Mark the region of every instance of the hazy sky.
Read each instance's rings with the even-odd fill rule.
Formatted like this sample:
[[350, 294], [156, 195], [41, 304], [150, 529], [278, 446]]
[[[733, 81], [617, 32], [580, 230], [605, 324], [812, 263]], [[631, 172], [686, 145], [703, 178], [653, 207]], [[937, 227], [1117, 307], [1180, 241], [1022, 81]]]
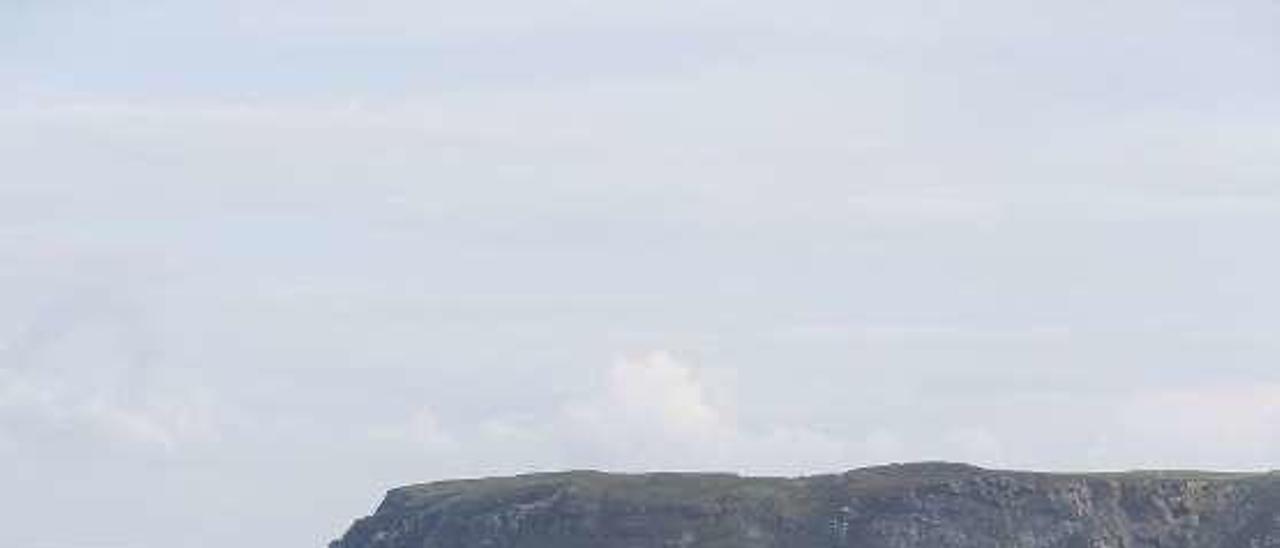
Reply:
[[449, 477], [565, 468], [726, 470], [776, 474], [825, 472], [894, 460], [953, 459], [991, 466], [1073, 470], [1145, 467], [1271, 468], [1280, 459], [1280, 257], [1270, 240], [1280, 232], [1280, 6], [1272, 0], [972, 1], [728, 0], [210, 1], [0, 0], [0, 516], [0, 545], [33, 548], [319, 547], [373, 507], [388, 486]]

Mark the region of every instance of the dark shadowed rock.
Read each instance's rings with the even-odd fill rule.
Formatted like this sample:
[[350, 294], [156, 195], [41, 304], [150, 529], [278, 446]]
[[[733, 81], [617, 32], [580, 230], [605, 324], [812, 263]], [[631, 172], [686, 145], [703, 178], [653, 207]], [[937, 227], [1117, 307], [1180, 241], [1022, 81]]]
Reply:
[[858, 469], [843, 474], [794, 478], [752, 478], [715, 474], [663, 474], [621, 475], [592, 472], [571, 472], [425, 484], [391, 490], [373, 515], [358, 521], [331, 548], [986, 548], [1015, 547], [1110, 548], [1247, 548], [1280, 547], [1280, 475], [1185, 472], [1140, 472], [1105, 474], [1051, 474], [987, 470], [960, 464], [922, 463]]

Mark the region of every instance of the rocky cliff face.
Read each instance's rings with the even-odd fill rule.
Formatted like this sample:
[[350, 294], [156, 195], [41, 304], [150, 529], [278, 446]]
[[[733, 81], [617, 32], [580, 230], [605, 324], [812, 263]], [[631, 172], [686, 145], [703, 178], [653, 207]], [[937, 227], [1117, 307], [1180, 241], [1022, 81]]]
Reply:
[[1280, 547], [1280, 474], [1215, 474], [1191, 472], [1147, 472], [1075, 475], [993, 471], [955, 464], [925, 463], [859, 469], [843, 474], [790, 479], [698, 474], [609, 475], [589, 471], [424, 484], [392, 490], [374, 514], [359, 521], [329, 548], [998, 548], [1006, 547], [1117, 548], [1247, 548]]

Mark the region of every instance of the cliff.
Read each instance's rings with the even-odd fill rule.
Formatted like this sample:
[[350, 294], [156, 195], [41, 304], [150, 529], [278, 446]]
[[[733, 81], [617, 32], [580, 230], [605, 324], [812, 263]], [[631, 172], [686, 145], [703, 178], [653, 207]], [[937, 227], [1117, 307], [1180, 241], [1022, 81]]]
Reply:
[[843, 474], [793, 478], [753, 478], [714, 474], [664, 474], [620, 475], [591, 472], [571, 472], [433, 483], [393, 489], [372, 516], [358, 520], [331, 548], [961, 548], [1028, 547], [1097, 548], [1247, 548], [1280, 547], [1280, 474], [1221, 474], [1197, 472], [1138, 472], [1107, 474], [1052, 474], [987, 470], [959, 464], [921, 463], [858, 469]]

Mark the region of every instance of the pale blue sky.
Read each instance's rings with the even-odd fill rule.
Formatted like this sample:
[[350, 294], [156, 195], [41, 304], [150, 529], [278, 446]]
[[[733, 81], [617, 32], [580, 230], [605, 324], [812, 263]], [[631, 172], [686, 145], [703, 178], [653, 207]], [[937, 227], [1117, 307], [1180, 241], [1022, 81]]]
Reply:
[[1016, 2], [1012, 1], [484, 1], [453, 4], [401, 1], [113, 1], [0, 2], [0, 430], [0, 545], [33, 548], [174, 548], [322, 546], [394, 485], [448, 477], [566, 468], [731, 470], [755, 473], [818, 473], [894, 460], [954, 459], [992, 466], [1067, 469], [1151, 467], [1268, 468], [1280, 460], [1280, 263], [1267, 240], [1280, 231], [1280, 7], [1269, 1]]

